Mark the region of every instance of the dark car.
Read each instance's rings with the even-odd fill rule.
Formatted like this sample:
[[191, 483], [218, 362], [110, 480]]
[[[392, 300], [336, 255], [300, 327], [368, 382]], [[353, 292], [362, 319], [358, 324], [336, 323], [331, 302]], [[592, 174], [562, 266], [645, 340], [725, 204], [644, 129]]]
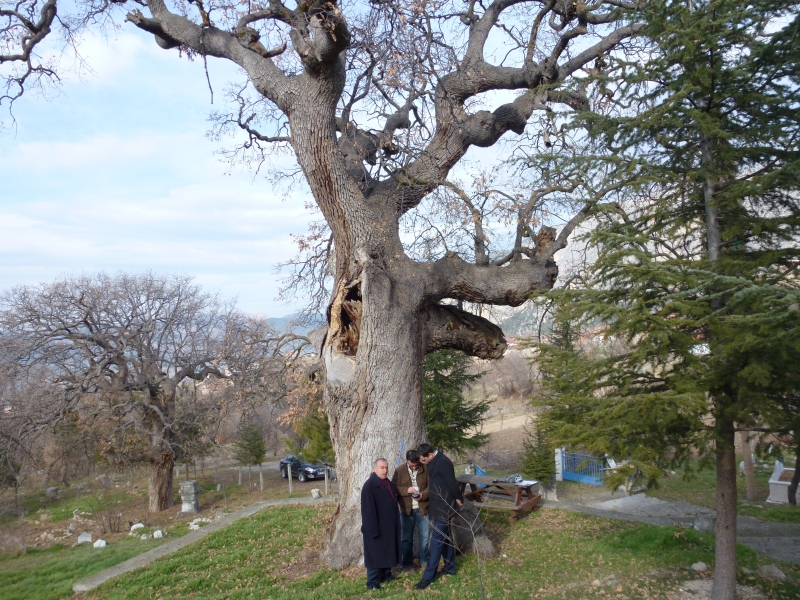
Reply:
[[303, 461], [295, 455], [289, 455], [280, 460], [280, 469], [282, 478], [287, 478], [289, 472], [301, 482], [316, 479], [324, 479], [325, 475], [325, 465], [307, 463]]

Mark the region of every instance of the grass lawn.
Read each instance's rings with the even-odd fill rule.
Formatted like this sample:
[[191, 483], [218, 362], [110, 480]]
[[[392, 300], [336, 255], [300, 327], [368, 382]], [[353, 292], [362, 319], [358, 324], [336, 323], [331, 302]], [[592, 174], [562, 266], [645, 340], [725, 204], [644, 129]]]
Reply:
[[166, 540], [153, 540], [125, 539], [101, 549], [94, 549], [91, 544], [85, 544], [72, 548], [56, 545], [44, 550], [30, 550], [24, 555], [13, 557], [0, 557], [0, 597], [4, 600], [53, 600], [72, 597], [72, 584], [76, 581], [155, 547]]
[[[16, 551], [19, 545], [3, 544], [7, 533], [10, 538], [25, 539], [26, 554], [0, 554], [0, 600], [32, 599], [51, 600], [72, 597], [72, 585], [75, 581], [151, 549], [164, 540], [142, 540], [129, 537], [127, 523], [141, 521], [147, 526], [138, 533], [149, 533], [159, 528], [171, 536], [176, 537], [186, 534], [191, 516], [179, 515], [180, 499], [172, 509], [155, 514], [147, 513], [146, 476], [127, 485], [89, 488], [96, 482], [87, 479], [82, 489], [76, 486], [59, 488], [58, 498], [50, 498], [41, 490], [29, 490], [20, 496], [20, 504], [29, 514], [22, 520], [12, 514], [6, 514], [0, 521], [0, 548]], [[294, 494], [288, 494], [288, 483], [277, 470], [264, 471], [265, 490], [248, 491], [246, 473], [243, 486], [237, 486], [235, 471], [226, 472], [228, 485], [218, 491], [212, 478], [201, 479], [201, 516], [213, 518], [218, 512], [231, 511], [259, 501], [291, 497], [307, 497], [312, 487], [324, 487], [318, 482], [294, 483]], [[112, 507], [122, 512], [121, 531], [100, 533], [99, 509]], [[83, 530], [93, 533], [93, 539], [103, 538], [109, 543], [105, 549], [95, 549], [86, 543], [73, 549], [72, 545]], [[74, 509], [84, 511], [82, 521], [72, 520]], [[9, 498], [0, 495], [0, 507]], [[72, 522], [77, 526], [71, 533], [67, 528]], [[12, 513], [13, 501], [5, 507]], [[39, 520], [42, 513], [49, 517], [44, 521]], [[180, 481], [177, 477], [174, 486], [177, 490]], [[253, 480], [258, 481], [257, 471]]]
[[[271, 508], [234, 524], [177, 553], [114, 580], [87, 595], [94, 600], [153, 598], [252, 599], [314, 599], [371, 597], [436, 598], [458, 600], [476, 598], [558, 598], [567, 600], [585, 598], [669, 598], [684, 580], [697, 577], [688, 567], [699, 560], [713, 567], [713, 537], [688, 530], [608, 520], [557, 510], [541, 510], [510, 527], [503, 515], [491, 514], [486, 523], [487, 530], [498, 546], [501, 555], [480, 565], [474, 555], [458, 558], [459, 575], [437, 581], [427, 591], [417, 592], [412, 587], [419, 577], [405, 577], [385, 585], [382, 591], [366, 592], [363, 568], [334, 573], [321, 565], [317, 557], [333, 507], [284, 507]], [[740, 583], [759, 588], [768, 598], [787, 599], [800, 597], [800, 587], [794, 583], [781, 584], [741, 574]], [[739, 547], [740, 566], [754, 569], [767, 562], [749, 549]], [[613, 574], [619, 585], [592, 587], [593, 579], [602, 580]], [[797, 566], [779, 565], [792, 578], [800, 576]]]
[[[712, 469], [704, 469], [687, 479], [680, 472], [675, 476], [661, 479], [658, 488], [646, 491], [648, 495], [667, 501], [684, 501], [714, 509], [716, 504], [716, 471]], [[755, 517], [763, 520], [788, 523], [800, 523], [800, 507], [796, 506], [775, 504], [767, 504], [766, 500], [769, 495], [769, 486], [768, 482], [772, 471], [756, 470], [755, 475], [759, 500], [755, 502], [746, 502], [746, 483], [743, 475], [737, 476], [737, 490], [738, 504], [737, 511], [739, 515]]]

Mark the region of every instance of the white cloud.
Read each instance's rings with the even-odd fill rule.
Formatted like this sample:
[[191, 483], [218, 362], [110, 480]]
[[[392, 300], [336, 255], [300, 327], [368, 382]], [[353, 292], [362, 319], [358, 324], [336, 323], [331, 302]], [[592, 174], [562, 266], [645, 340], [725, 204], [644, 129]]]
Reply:
[[109, 36], [105, 36], [94, 33], [88, 33], [81, 41], [77, 49], [82, 61], [73, 53], [67, 57], [72, 60], [74, 72], [80, 72], [81, 68], [85, 68], [84, 77], [96, 85], [102, 85], [106, 82], [113, 82], [121, 74], [135, 69], [137, 62], [156, 45], [154, 42], [148, 43], [140, 32], [123, 29], [119, 31], [111, 31]]

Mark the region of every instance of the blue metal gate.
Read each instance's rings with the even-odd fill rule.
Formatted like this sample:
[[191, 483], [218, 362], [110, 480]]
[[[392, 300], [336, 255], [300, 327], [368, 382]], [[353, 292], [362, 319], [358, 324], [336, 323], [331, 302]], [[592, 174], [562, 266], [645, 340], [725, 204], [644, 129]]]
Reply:
[[573, 452], [565, 452], [562, 448], [563, 479], [586, 483], [592, 485], [599, 486], [603, 486], [604, 468], [604, 461], [603, 457]]

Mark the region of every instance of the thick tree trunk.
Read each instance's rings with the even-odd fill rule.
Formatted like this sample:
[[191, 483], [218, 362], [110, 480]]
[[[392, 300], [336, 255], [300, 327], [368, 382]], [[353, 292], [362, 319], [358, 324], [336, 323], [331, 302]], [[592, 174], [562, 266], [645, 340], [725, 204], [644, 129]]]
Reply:
[[713, 600], [735, 600], [737, 563], [736, 554], [736, 523], [737, 503], [736, 472], [734, 439], [735, 435], [734, 424], [724, 416], [724, 408], [718, 399], [717, 404], [715, 429], [716, 437], [717, 504], [715, 567], [712, 595]]
[[800, 484], [800, 444], [796, 448], [796, 453], [795, 470], [788, 489], [788, 502], [792, 505], [797, 505], [797, 494], [798, 484]]
[[149, 483], [149, 503], [148, 508], [149, 512], [159, 512], [164, 510], [173, 506], [173, 479], [174, 457], [173, 452], [163, 447], [159, 456], [151, 458], [150, 464]]
[[746, 501], [753, 502], [757, 501], [757, 489], [754, 471], [754, 467], [749, 432], [745, 431], [740, 431], [740, 437], [743, 453], [744, 471], [746, 482]]
[[[174, 395], [155, 392], [151, 397], [152, 414], [150, 414], [149, 457], [150, 467], [148, 491], [149, 491], [148, 512], [159, 512], [173, 506], [173, 482], [175, 467], [175, 455], [170, 446], [171, 436], [171, 431], [168, 425], [170, 421], [174, 405]], [[188, 462], [185, 469], [188, 480]]]
[[360, 564], [363, 552], [360, 512], [360, 491], [378, 457], [387, 459], [393, 472], [403, 447], [405, 451], [425, 441], [421, 401], [421, 368], [424, 338], [421, 332], [419, 311], [420, 291], [393, 279], [379, 266], [367, 264], [364, 269], [360, 285], [341, 288], [334, 298], [331, 311], [331, 326], [322, 351], [326, 372], [325, 406], [328, 412], [334, 449], [339, 489], [339, 502], [324, 551], [324, 558], [334, 569]]

